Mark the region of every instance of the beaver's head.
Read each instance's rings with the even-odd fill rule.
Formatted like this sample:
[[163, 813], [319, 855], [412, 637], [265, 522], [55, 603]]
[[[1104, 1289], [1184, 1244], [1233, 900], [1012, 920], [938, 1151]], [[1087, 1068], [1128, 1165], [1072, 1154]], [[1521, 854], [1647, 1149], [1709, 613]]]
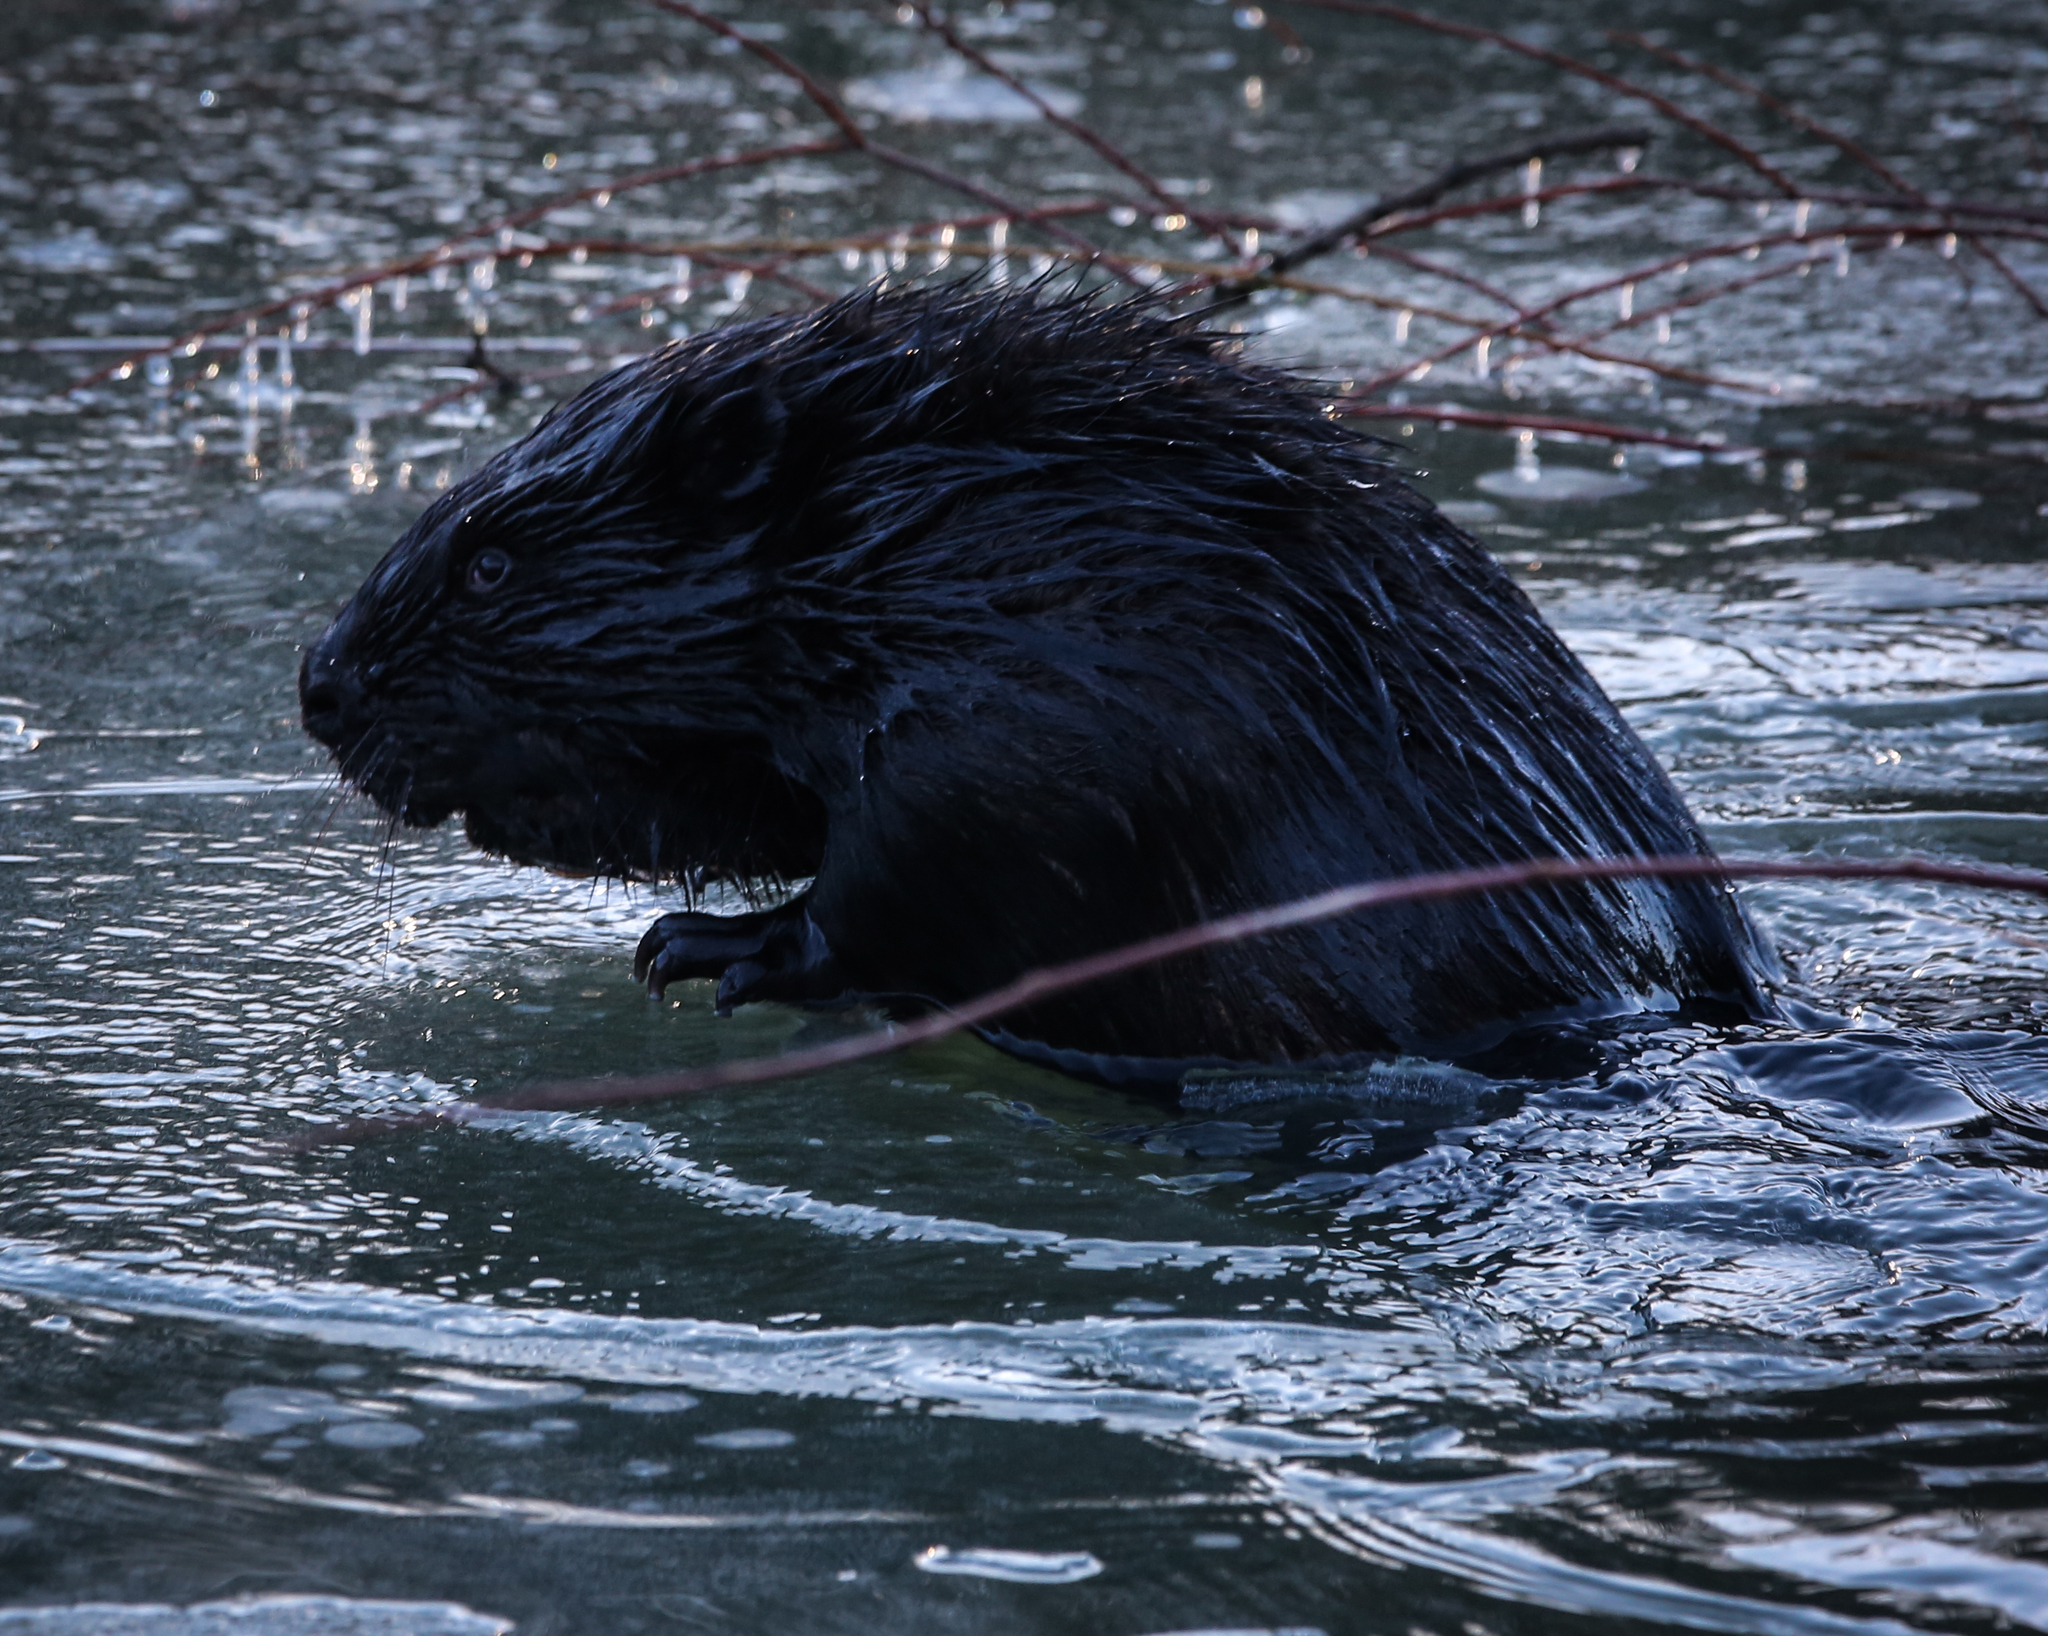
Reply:
[[691, 876], [798, 877], [814, 870], [822, 836], [815, 803], [776, 761], [761, 724], [775, 713], [774, 682], [762, 680], [759, 520], [779, 441], [773, 394], [741, 360], [700, 344], [671, 349], [606, 376], [426, 509], [305, 656], [299, 681], [305, 728], [334, 752], [343, 778], [405, 824], [429, 828], [460, 812], [475, 843], [521, 862], [631, 878]]
[[[1187, 735], [1192, 696], [1210, 712], [1263, 722], [1274, 688], [1241, 689], [1185, 637], [1192, 628], [1236, 652], [1228, 632], [1286, 594], [1275, 553], [1296, 549], [1322, 495], [1351, 506], [1385, 474], [1354, 434], [1324, 417], [1296, 383], [1236, 362], [1224, 343], [1145, 306], [961, 287], [852, 296], [814, 312], [726, 326], [607, 375], [426, 510], [306, 657], [301, 680], [306, 728], [335, 752], [344, 777], [405, 823], [430, 826], [459, 811], [478, 844], [520, 860], [622, 875], [806, 876], [823, 852], [823, 810], [857, 810], [873, 759], [902, 727], [932, 744], [950, 719], [968, 754], [1047, 735], [989, 724], [1042, 711], [1062, 733], [1113, 694], [1124, 712], [1162, 711], [1157, 733]], [[1289, 650], [1312, 654], [1303, 687], [1324, 689], [1315, 646], [1298, 635]], [[934, 772], [912, 794], [940, 800]]]

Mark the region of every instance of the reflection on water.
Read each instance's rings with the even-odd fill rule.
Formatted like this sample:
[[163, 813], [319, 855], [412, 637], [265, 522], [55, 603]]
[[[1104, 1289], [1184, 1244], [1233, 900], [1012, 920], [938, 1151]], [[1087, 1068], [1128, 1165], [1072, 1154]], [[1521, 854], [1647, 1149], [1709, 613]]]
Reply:
[[[2047, 907], [1921, 886], [1776, 883], [1747, 892], [1796, 972], [1807, 1026], [1618, 1038], [1569, 1082], [1458, 1077], [1165, 1108], [1046, 1076], [966, 1042], [627, 1119], [548, 1113], [293, 1159], [272, 1140], [314, 1122], [575, 1072], [631, 1073], [772, 1051], [825, 1025], [767, 1007], [715, 1022], [700, 986], [654, 1008], [626, 980], [631, 947], [659, 898], [504, 870], [445, 834], [397, 837], [334, 786], [296, 729], [295, 654], [423, 501], [531, 420], [561, 383], [444, 403], [476, 315], [521, 373], [640, 349], [665, 330], [599, 311], [648, 274], [598, 258], [519, 270], [514, 247], [487, 277], [415, 286], [79, 399], [58, 391], [88, 354], [14, 355], [0, 380], [0, 1084], [0, 1632], [758, 1630], [1773, 1631], [2048, 1628], [2048, 1199]], [[1737, 429], [1805, 457], [1718, 460], [1386, 425], [1562, 627], [1733, 851], [1949, 858], [2048, 868], [2048, 587], [2027, 421], [1780, 408]], [[658, 16], [605, 5], [379, 12], [116, 5], [5, 21], [7, 94], [39, 112], [0, 161], [0, 295], [17, 336], [164, 334], [287, 273], [377, 259], [563, 185], [756, 140], [794, 118], [781, 91]], [[1568, 108], [1544, 84], [1383, 34], [1312, 33], [1305, 65], [1221, 8], [1125, 8], [1075, 20], [1016, 3], [986, 19], [1017, 68], [1210, 197], [1309, 216]], [[1911, 160], [1931, 186], [2011, 174], [2011, 63], [2047, 49], [2020, 19], [1727, 21], [1680, 11], [1658, 22], [1878, 141], [1940, 127]], [[1687, 316], [1672, 345], [1792, 379], [1993, 393], [2037, 384], [2041, 348], [1931, 257], [1850, 271], [1856, 302]], [[763, 19], [949, 163], [1096, 187], [1072, 153], [893, 25], [822, 11]], [[826, 231], [910, 209], [891, 184], [811, 164], [588, 210], [578, 232]], [[1387, 356], [1387, 320], [1315, 299], [1259, 309], [1267, 355], [1362, 373]], [[1549, 209], [1539, 235], [1443, 234], [1444, 257], [1553, 256], [1559, 279], [1590, 278], [1649, 224]], [[702, 279], [660, 323], [699, 326], [762, 296]], [[1560, 364], [1560, 405], [1618, 412], [1636, 388]], [[1675, 426], [1750, 412], [1668, 393], [1644, 407]], [[1516, 19], [1579, 49], [1567, 13]]]

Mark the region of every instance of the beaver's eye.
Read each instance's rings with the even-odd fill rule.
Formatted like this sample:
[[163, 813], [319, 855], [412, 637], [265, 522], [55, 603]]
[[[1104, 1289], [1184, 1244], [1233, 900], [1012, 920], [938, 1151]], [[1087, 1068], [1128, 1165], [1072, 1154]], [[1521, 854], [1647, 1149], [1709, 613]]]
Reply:
[[466, 586], [472, 592], [486, 594], [497, 590], [509, 576], [512, 564], [508, 554], [495, 548], [484, 548], [471, 559], [466, 576]]

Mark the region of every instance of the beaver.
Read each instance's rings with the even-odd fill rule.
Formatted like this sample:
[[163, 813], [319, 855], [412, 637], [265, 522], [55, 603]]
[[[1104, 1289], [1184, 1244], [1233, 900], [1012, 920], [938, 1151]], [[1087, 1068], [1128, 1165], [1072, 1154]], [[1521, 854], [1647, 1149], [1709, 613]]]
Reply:
[[[1707, 853], [1706, 843], [1665, 773], [1574, 656], [1490, 555], [1401, 479], [1386, 447], [1337, 419], [1307, 384], [1151, 303], [960, 286], [856, 294], [810, 311], [733, 324], [669, 345], [598, 380], [424, 510], [303, 660], [302, 716], [350, 783], [409, 826], [462, 815], [475, 845], [518, 862], [637, 880], [738, 884], [753, 912], [664, 914], [642, 940], [633, 970], [656, 995], [677, 978], [715, 978], [718, 1011], [750, 1001], [957, 1003], [1037, 967], [1343, 883], [1542, 856]], [[1770, 959], [1724, 882], [1636, 879], [1389, 909], [1209, 951], [1032, 1005], [993, 1038], [1011, 1050], [1095, 1079], [1167, 1082], [1192, 1065], [1307, 1063], [1397, 1054], [1468, 1056], [1533, 1023], [1705, 1006], [1766, 1013]]]

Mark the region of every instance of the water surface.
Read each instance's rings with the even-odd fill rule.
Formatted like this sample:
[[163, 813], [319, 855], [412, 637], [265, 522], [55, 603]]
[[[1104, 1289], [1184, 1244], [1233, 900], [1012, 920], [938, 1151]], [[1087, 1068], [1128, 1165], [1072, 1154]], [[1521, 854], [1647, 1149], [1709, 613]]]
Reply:
[[[296, 725], [296, 655], [428, 496], [526, 427], [571, 376], [447, 403], [476, 317], [520, 373], [598, 362], [777, 299], [703, 276], [689, 305], [601, 310], [665, 277], [665, 264], [507, 260], [489, 287], [380, 293], [365, 357], [344, 313], [312, 317], [287, 408], [267, 327], [251, 394], [235, 345], [75, 396], [64, 385], [115, 352], [10, 355], [0, 376], [0, 1356], [0, 1631], [1325, 1631], [1962, 1631], [2048, 1627], [2048, 1045], [2045, 907], [1912, 885], [1752, 887], [1811, 1027], [1669, 1031], [1612, 1046], [1573, 1081], [1456, 1082], [1405, 1099], [1177, 1112], [1036, 1072], [968, 1041], [636, 1117], [544, 1113], [292, 1160], [271, 1138], [369, 1108], [770, 1052], [827, 1025], [765, 1006], [717, 1022], [700, 985], [654, 1007], [628, 981], [631, 943], [665, 898], [504, 869], [447, 834], [398, 836], [336, 791]], [[1424, 483], [1507, 560], [1657, 750], [1724, 848], [1752, 855], [1900, 856], [2048, 868], [2048, 493], [2032, 411], [1846, 410], [1838, 400], [2037, 392], [2043, 332], [1983, 269], [1926, 251], [1833, 269], [1678, 325], [1670, 358], [1776, 382], [1761, 404], [1570, 363], [1527, 366], [1533, 408], [1636, 418], [1772, 446], [1770, 458], [1705, 459], [1388, 422]], [[12, 337], [166, 335], [307, 272], [375, 261], [558, 187], [815, 127], [788, 90], [659, 13], [617, 5], [263, 7], [90, 5], [3, 22], [0, 301]], [[1014, 5], [982, 14], [982, 36], [1184, 188], [1278, 220], [1306, 219], [1524, 130], [1614, 111], [1510, 59], [1310, 18], [1306, 63], [1223, 7]], [[1775, 14], [1701, 6], [1612, 13], [1804, 98], [1938, 187], [2038, 199], [2048, 13], [2005, 3]], [[1109, 188], [1099, 161], [1005, 109], [886, 15], [791, 8], [752, 16], [920, 151], [1007, 181]], [[836, 233], [936, 208], [906, 181], [809, 161], [583, 208], [565, 234]], [[1442, 232], [1429, 253], [1535, 291], [1629, 265], [1670, 232], [1735, 233], [1726, 206], [1624, 204]], [[1325, 298], [1263, 304], [1249, 320], [1261, 356], [1363, 378], [1393, 358], [1389, 315]], [[1817, 185], [1849, 179], [1719, 91], [1700, 100]], [[1612, 50], [1572, 7], [1513, 15], [1565, 50]], [[1463, 363], [1410, 390], [1497, 403]], [[1373, 261], [1332, 270], [1364, 289], [1403, 287]], [[1123, 242], [1175, 246], [1141, 219]]]

